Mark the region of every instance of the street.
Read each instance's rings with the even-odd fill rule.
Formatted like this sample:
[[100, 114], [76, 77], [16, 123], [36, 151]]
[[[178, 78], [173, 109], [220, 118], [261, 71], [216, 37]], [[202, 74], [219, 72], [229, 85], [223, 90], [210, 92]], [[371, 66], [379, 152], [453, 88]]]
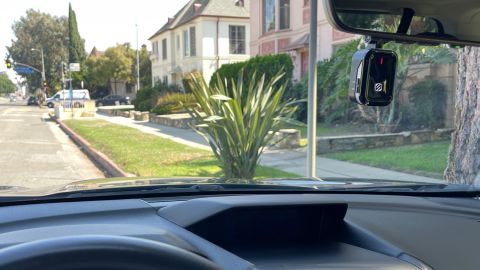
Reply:
[[0, 186], [17, 186], [33, 188], [67, 184], [74, 181], [99, 178], [104, 178], [103, 173], [96, 168], [93, 164], [48, 116], [46, 109], [42, 109], [37, 106], [26, 106], [26, 101], [18, 99], [15, 103], [0, 97]]

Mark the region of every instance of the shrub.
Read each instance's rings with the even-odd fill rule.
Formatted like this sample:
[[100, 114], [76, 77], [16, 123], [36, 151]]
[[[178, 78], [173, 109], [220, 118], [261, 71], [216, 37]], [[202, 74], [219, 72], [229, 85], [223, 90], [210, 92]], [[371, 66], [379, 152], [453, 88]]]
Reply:
[[158, 105], [154, 107], [151, 111], [151, 112], [156, 114], [159, 115], [171, 114], [175, 112], [175, 105], [173, 104], [161, 104], [163, 105]]
[[184, 106], [191, 107], [196, 103], [195, 98], [192, 93], [187, 94], [179, 93], [168, 93], [158, 97], [155, 107], [150, 110], [151, 112], [159, 115], [177, 113], [185, 111]]
[[[189, 112], [201, 129], [197, 131], [202, 134], [210, 144], [213, 152], [221, 164], [226, 180], [239, 179], [252, 181], [263, 149], [273, 138], [274, 133], [280, 129], [281, 122], [291, 118], [296, 108], [281, 100], [285, 92], [287, 83], [279, 84], [283, 76], [279, 74], [266, 81], [265, 75], [260, 78], [255, 75], [248, 74], [247, 84], [243, 84], [244, 77], [242, 72], [234, 80], [235, 86], [229, 90], [225, 81], [218, 77], [212, 85], [208, 86], [204, 80], [193, 80], [191, 87], [199, 106], [206, 115], [201, 114], [197, 108], [189, 108]], [[247, 93], [246, 97], [242, 93]]]
[[410, 88], [409, 97], [409, 103], [407, 107], [406, 105], [407, 111], [403, 113], [407, 116], [404, 120], [404, 125], [410, 128], [429, 128], [434, 129], [443, 127], [445, 118], [445, 111], [447, 94], [445, 85], [437, 80], [430, 79], [419, 82]]
[[232, 79], [236, 80], [241, 72], [242, 68], [244, 69], [243, 85], [248, 85], [249, 82], [254, 73], [260, 76], [265, 75], [265, 80], [268, 81], [272, 80], [281, 70], [286, 74], [280, 78], [278, 83], [281, 85], [285, 84], [287, 88], [283, 99], [286, 100], [291, 98], [292, 78], [292, 74], [294, 66], [290, 56], [286, 54], [274, 54], [270, 55], [257, 56], [248, 60], [248, 61], [222, 65], [212, 76], [210, 82], [210, 86], [218, 82], [216, 76], [220, 76], [223, 84], [226, 81], [227, 90], [232, 88]]
[[177, 93], [181, 90], [178, 86], [174, 85], [168, 85], [161, 83], [151, 87], [145, 87], [141, 89], [137, 92], [136, 96], [132, 103], [135, 107], [136, 110], [141, 111], [150, 111], [156, 106], [158, 98], [163, 95], [170, 93]]

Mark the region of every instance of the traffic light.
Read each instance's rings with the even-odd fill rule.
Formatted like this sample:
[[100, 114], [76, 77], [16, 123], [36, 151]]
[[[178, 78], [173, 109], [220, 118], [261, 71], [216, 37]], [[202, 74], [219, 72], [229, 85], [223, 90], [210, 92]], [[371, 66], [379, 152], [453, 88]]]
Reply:
[[62, 71], [65, 75], [68, 71], [68, 68], [67, 63], [63, 62], [62, 63]]
[[12, 67], [12, 63], [10, 59], [6, 59], [5, 62], [7, 69], [11, 69]]

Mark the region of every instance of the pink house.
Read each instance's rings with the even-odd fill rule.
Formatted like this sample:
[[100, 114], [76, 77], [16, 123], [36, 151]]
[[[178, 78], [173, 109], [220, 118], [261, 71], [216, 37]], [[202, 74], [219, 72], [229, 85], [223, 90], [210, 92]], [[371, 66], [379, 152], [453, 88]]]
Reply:
[[[310, 0], [251, 0], [250, 5], [250, 22], [251, 34], [250, 51], [252, 56], [259, 55], [281, 53], [287, 53], [291, 56], [295, 66], [293, 78], [298, 81], [308, 72], [308, 57]], [[338, 45], [345, 43], [355, 37], [354, 35], [337, 31], [332, 28], [327, 21], [323, 7], [319, 0], [318, 13], [318, 38], [317, 59], [321, 60], [330, 57]]]

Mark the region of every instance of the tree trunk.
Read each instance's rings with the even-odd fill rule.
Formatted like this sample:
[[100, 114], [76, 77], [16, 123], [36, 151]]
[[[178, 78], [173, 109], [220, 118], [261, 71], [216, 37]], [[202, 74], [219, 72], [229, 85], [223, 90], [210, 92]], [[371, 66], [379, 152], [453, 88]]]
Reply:
[[458, 70], [458, 80], [455, 105], [455, 121], [454, 126], [455, 130], [453, 134], [448, 159], [448, 166], [445, 172], [445, 178], [450, 183], [473, 184], [480, 184], [480, 95], [478, 92], [480, 89], [480, 48], [472, 47], [465, 47], [459, 55]]

